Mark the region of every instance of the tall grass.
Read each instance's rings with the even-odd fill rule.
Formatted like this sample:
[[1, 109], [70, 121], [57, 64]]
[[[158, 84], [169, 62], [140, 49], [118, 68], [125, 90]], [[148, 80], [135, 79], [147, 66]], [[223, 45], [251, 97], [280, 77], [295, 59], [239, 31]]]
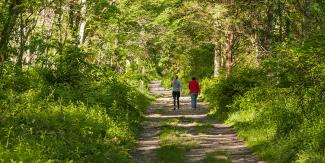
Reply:
[[77, 77], [78, 81], [72, 79], [66, 80], [62, 77], [55, 76], [51, 71], [32, 69], [25, 71], [22, 76], [10, 75], [10, 71], [6, 74], [2, 74], [0, 92], [0, 162], [20, 161], [27, 162], [65, 161], [88, 162], [112, 162], [116, 161], [125, 162], [133, 161], [128, 152], [134, 148], [139, 125], [143, 119], [143, 114], [150, 102], [150, 98], [144, 93], [147, 91], [139, 90], [134, 82], [131, 86], [123, 76], [118, 76], [107, 70], [102, 70], [94, 68], [91, 72], [83, 74], [82, 76]]
[[263, 159], [273, 162], [325, 162], [325, 96], [324, 87], [325, 75], [324, 40], [321, 45], [317, 44], [306, 44], [306, 47], [298, 48], [301, 45], [293, 46], [280, 46], [273, 54], [263, 61], [259, 67], [235, 67], [234, 71], [226, 78], [222, 78], [211, 80], [204, 81], [203, 97], [211, 103], [211, 116], [224, 121], [233, 126], [238, 130], [239, 134], [255, 152]]

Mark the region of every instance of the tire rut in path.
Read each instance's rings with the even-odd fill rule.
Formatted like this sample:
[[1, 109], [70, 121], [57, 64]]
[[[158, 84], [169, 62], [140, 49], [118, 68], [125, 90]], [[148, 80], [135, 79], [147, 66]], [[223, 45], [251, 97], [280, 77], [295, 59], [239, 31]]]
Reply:
[[[150, 92], [153, 94], [160, 95], [156, 102], [150, 106], [146, 114], [146, 118], [143, 124], [143, 131], [140, 135], [137, 150], [132, 154], [137, 162], [160, 162], [156, 158], [156, 153], [159, 148], [159, 132], [160, 122], [166, 120], [174, 118], [191, 119], [191, 121], [183, 121], [177, 124], [176, 126], [186, 130], [188, 134], [185, 135], [188, 139], [195, 140], [199, 145], [187, 151], [186, 156], [186, 162], [194, 163], [203, 161], [207, 154], [215, 152], [222, 152], [227, 154], [232, 163], [264, 163], [264, 161], [260, 161], [250, 154], [252, 153], [247, 149], [242, 141], [238, 139], [235, 130], [221, 123], [219, 123], [207, 117], [207, 104], [200, 102], [198, 104], [198, 109], [194, 110], [191, 109], [191, 101], [190, 97], [180, 97], [180, 110], [173, 110], [173, 103], [171, 95], [171, 91], [162, 89], [160, 81], [152, 81], [149, 85]], [[199, 132], [193, 122], [202, 122], [209, 124], [210, 128], [203, 133]]]

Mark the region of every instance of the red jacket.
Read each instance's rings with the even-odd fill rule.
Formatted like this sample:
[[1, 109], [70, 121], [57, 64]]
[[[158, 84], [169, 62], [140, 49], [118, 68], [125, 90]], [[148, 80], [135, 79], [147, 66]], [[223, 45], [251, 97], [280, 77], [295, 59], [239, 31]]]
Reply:
[[200, 87], [198, 82], [196, 81], [198, 80], [191, 80], [189, 83], [190, 94], [191, 93], [199, 93], [200, 91]]

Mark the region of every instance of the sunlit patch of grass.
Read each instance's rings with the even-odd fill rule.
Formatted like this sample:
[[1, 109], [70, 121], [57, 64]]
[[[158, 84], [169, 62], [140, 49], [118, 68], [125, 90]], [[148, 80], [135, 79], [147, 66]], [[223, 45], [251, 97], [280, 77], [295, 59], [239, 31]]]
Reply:
[[175, 145], [168, 145], [162, 146], [159, 150], [158, 148], [157, 154], [157, 158], [159, 163], [181, 163], [185, 162], [185, 160], [186, 148], [185, 148], [182, 146], [177, 145], [173, 144]]
[[161, 129], [160, 136], [160, 144], [161, 146], [177, 144], [185, 147], [189, 149], [198, 145], [198, 143], [197, 141], [185, 136], [188, 134], [187, 130], [183, 129], [179, 127], [173, 126], [165, 126]]
[[186, 122], [190, 123], [195, 122], [195, 119], [193, 118], [184, 117], [180, 117], [179, 120], [182, 122]]
[[216, 152], [208, 153], [206, 156], [203, 161], [205, 163], [231, 163], [231, 161], [228, 154], [226, 152], [218, 151], [214, 151]]
[[[187, 151], [198, 146], [199, 143], [195, 140], [186, 136], [188, 134], [186, 129], [184, 129], [180, 127], [168, 125], [166, 125], [161, 127], [161, 130], [159, 138], [160, 140], [160, 144], [161, 148], [157, 151], [157, 156], [158, 162], [163, 162], [161, 163], [168, 162], [174, 162], [176, 163], [185, 161], [185, 157], [186, 151]], [[173, 119], [169, 120], [172, 122], [177, 120]]]
[[152, 94], [152, 95], [155, 99], [159, 99], [157, 98], [163, 97], [163, 94]]
[[254, 120], [256, 116], [256, 111], [252, 109], [253, 110], [246, 110], [240, 111], [233, 113], [230, 114], [228, 119], [224, 122], [227, 122], [225, 123], [232, 126], [236, 124], [236, 123], [243, 122], [249, 122]]
[[[277, 149], [275, 144], [270, 143], [271, 141], [275, 139], [276, 133], [276, 128], [275, 124], [267, 124], [259, 123], [256, 119], [256, 111], [252, 109], [253, 110], [246, 110], [240, 111], [230, 114], [228, 120], [227, 118], [226, 124], [233, 126], [237, 131], [238, 136], [244, 140], [249, 148], [250, 148], [254, 151], [258, 151], [257, 153], [261, 159], [269, 160], [273, 160], [275, 159], [274, 155], [278, 156], [282, 155], [278, 153], [282, 153]], [[284, 155], [288, 155], [289, 151], [287, 151]]]
[[205, 133], [209, 132], [210, 129], [214, 127], [214, 126], [206, 122], [197, 122], [193, 123], [195, 124], [195, 130], [200, 133]]
[[169, 119], [164, 119], [160, 121], [160, 125], [163, 126], [175, 126], [179, 123], [179, 119], [175, 118], [167, 118]]

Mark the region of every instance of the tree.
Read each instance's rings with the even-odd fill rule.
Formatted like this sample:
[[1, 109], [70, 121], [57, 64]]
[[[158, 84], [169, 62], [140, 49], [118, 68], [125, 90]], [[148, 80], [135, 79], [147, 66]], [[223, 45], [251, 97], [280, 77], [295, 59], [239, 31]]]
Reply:
[[[7, 53], [8, 47], [8, 43], [9, 43], [12, 32], [13, 29], [16, 24], [17, 19], [19, 15], [22, 10], [22, 6], [21, 5], [23, 2], [23, 0], [10, 0], [9, 5], [8, 11], [7, 18], [5, 21], [4, 26], [1, 32], [0, 43], [0, 54], [1, 52], [0, 63], [1, 63], [7, 60], [8, 58], [8, 51]], [[6, 6], [5, 4], [4, 6]]]

